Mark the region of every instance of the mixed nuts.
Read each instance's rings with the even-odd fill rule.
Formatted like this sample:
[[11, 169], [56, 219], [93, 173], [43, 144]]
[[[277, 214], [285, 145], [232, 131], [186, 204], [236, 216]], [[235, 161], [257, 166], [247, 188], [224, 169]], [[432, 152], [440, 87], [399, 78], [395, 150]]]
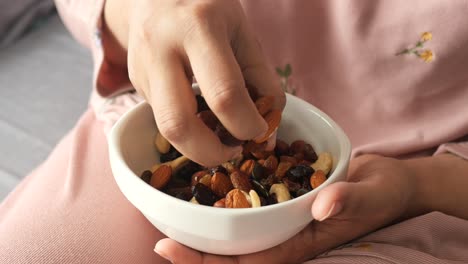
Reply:
[[266, 119], [268, 126], [268, 133], [254, 141], [241, 141], [232, 136], [222, 125], [208, 107], [202, 96], [197, 95], [198, 111], [198, 117], [202, 119], [207, 126], [213, 130], [225, 145], [242, 145], [243, 151], [241, 155], [235, 159], [212, 168], [203, 167], [183, 156], [159, 133], [155, 139], [155, 145], [160, 155], [160, 162], [142, 173], [141, 179], [155, 188], [175, 197], [198, 204], [223, 208], [244, 208], [259, 207], [284, 202], [303, 195], [319, 186], [325, 182], [333, 164], [332, 155], [326, 151], [317, 155], [312, 146], [302, 140], [297, 140], [289, 144], [279, 139], [276, 140], [276, 147], [272, 150], [267, 150], [267, 140], [277, 129], [281, 120], [281, 111], [273, 109], [273, 97], [261, 97], [255, 103], [259, 113]]

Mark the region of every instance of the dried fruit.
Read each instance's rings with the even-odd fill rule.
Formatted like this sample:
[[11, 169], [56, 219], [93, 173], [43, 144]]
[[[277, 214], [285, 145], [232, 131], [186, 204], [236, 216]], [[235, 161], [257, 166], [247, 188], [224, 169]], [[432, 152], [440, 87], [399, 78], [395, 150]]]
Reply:
[[301, 190], [302, 185], [287, 178], [284, 178], [283, 180], [283, 184], [287, 187], [290, 192], [297, 192], [300, 188]]
[[240, 146], [245, 141], [240, 140], [236, 138], [220, 123], [219, 123], [214, 131], [215, 133], [223, 144], [229, 146]]
[[240, 168], [240, 171], [247, 175], [251, 175], [254, 169], [254, 167], [256, 163], [254, 160], [250, 159], [249, 160], [245, 160], [242, 164]]
[[304, 155], [304, 159], [313, 163], [314, 162], [318, 159], [316, 158], [318, 158], [316, 153], [311, 144], [305, 144]]
[[282, 140], [278, 139], [276, 140], [275, 151], [275, 155], [278, 156], [288, 155], [289, 153], [289, 145], [285, 142]]
[[199, 112], [197, 115], [207, 127], [214, 131], [219, 123], [219, 121], [215, 114], [210, 110], [206, 110]]
[[280, 162], [288, 161], [289, 162], [294, 166], [296, 166], [298, 162], [296, 159], [296, 158], [288, 156], [281, 156], [280, 158]]
[[257, 181], [253, 180], [252, 183], [253, 189], [261, 196], [265, 197], [265, 198], [269, 197], [269, 193], [265, 187], [260, 183]]
[[248, 192], [252, 189], [252, 186], [247, 175], [242, 172], [238, 170], [237, 170], [230, 174], [230, 178], [232, 183], [234, 187], [235, 188], [243, 191]]
[[217, 167], [210, 168], [209, 171], [211, 175], [215, 174], [216, 172], [220, 172], [226, 175], [230, 174], [229, 173], [223, 166], [215, 166]]
[[297, 182], [302, 182], [303, 179], [308, 177], [314, 172], [312, 168], [308, 166], [301, 165], [297, 165], [289, 170], [288, 172], [287, 170], [286, 176], [290, 179]]
[[251, 207], [251, 206], [246, 196], [241, 190], [237, 189], [233, 189], [226, 195], [225, 202], [225, 207], [228, 208], [247, 208]]
[[291, 162], [287, 161], [281, 161], [278, 165], [278, 166], [275, 172], [276, 177], [279, 177], [277, 178], [282, 179], [286, 174], [286, 172], [294, 165]]
[[160, 133], [158, 132], [155, 138], [155, 145], [159, 153], [164, 154], [168, 152], [169, 152], [171, 145], [167, 139]]
[[165, 187], [168, 183], [171, 178], [172, 174], [172, 170], [171, 166], [167, 165], [162, 165], [153, 173], [151, 178], [150, 185], [159, 190]]
[[160, 162], [163, 163], [171, 161], [176, 159], [183, 155], [178, 151], [172, 145], [170, 149], [167, 153], [160, 155]]
[[206, 175], [209, 175], [208, 171], [204, 170], [203, 171], [199, 171], [193, 174], [191, 178], [191, 186], [195, 186], [200, 180], [200, 179]]
[[250, 153], [256, 158], [259, 159], [266, 159], [268, 156], [272, 155], [273, 152], [271, 151], [262, 150], [260, 151], [254, 151]]
[[281, 110], [276, 109], [272, 110], [269, 113], [268, 112], [264, 118], [268, 126], [268, 129], [264, 136], [254, 140], [257, 143], [261, 143], [267, 141], [270, 136], [276, 131], [281, 121], [281, 117], [282, 113]]
[[296, 196], [299, 197], [309, 192], [309, 190], [304, 189], [300, 189], [296, 192]]
[[318, 187], [327, 180], [325, 173], [321, 170], [318, 170], [314, 172], [310, 178], [310, 183], [311, 187], [315, 189], [316, 188]]
[[150, 181], [153, 173], [151, 171], [147, 170], [146, 170], [142, 173], [140, 178], [145, 182], [148, 184], [150, 184]]
[[193, 188], [192, 192], [194, 197], [199, 204], [205, 205], [212, 206], [218, 199], [216, 195], [212, 192], [210, 188], [204, 185], [205, 184], [197, 183]]
[[305, 150], [305, 147], [306, 143], [302, 140], [297, 140], [293, 142], [292, 142], [290, 146], [290, 155], [294, 156], [294, 154], [299, 154], [299, 153], [303, 154]]
[[211, 189], [217, 196], [221, 197], [225, 197], [227, 193], [233, 189], [234, 188], [229, 177], [222, 173], [220, 172], [216, 172], [211, 178]]
[[174, 197], [184, 200], [188, 201], [193, 197], [192, 192], [190, 187], [186, 186], [187, 187], [171, 188], [167, 188], [167, 189], [166, 193]]
[[213, 204], [213, 207], [223, 208], [227, 207], [225, 205], [225, 198], [223, 198], [217, 201]]
[[252, 176], [255, 180], [259, 181], [265, 178], [267, 174], [266, 173], [265, 168], [259, 161], [258, 163], [254, 163], [254, 167], [252, 171]]
[[275, 172], [278, 166], [278, 160], [274, 155], [270, 155], [265, 161], [263, 165], [266, 169], [269, 174]]
[[274, 97], [272, 96], [266, 96], [258, 99], [255, 102], [256, 107], [260, 115], [265, 116], [272, 108], [274, 104]]

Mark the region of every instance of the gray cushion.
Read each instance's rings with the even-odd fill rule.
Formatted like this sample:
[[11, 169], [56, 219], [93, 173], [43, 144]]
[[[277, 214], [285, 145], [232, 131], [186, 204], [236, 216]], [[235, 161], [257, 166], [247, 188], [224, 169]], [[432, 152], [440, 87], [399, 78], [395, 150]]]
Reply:
[[64, 27], [56, 14], [39, 28], [20, 39], [16, 44], [0, 50], [0, 196], [0, 200], [26, 175], [35, 167], [43, 161], [61, 137], [71, 129], [87, 106], [92, 83], [92, 61], [89, 51], [77, 44]]

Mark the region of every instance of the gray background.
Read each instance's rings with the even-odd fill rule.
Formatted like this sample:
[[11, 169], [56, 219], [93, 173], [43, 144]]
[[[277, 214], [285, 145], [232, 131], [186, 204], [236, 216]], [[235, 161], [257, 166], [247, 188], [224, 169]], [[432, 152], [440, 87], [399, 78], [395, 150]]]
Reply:
[[57, 15], [53, 15], [38, 27], [31, 31], [11, 45], [0, 50], [0, 201], [34, 168], [45, 160], [56, 144], [74, 125], [87, 106], [92, 84], [92, 61], [89, 51], [77, 43], [64, 27]]

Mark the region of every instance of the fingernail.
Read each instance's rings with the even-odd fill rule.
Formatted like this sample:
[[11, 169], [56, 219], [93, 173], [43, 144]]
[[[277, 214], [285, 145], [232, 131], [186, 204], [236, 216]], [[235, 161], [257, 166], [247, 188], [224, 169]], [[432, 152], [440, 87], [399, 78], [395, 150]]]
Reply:
[[154, 249], [155, 252], [159, 255], [172, 263], [174, 263], [165, 253], [161, 251], [157, 248], [157, 243]]
[[331, 207], [328, 212], [325, 216], [319, 219], [316, 219], [319, 221], [323, 221], [338, 214], [342, 209], [342, 204], [339, 202], [335, 202]]
[[258, 136], [254, 137], [254, 140], [258, 140], [263, 138], [268, 131], [268, 124], [265, 122], [264, 121], [265, 126], [263, 130]]

